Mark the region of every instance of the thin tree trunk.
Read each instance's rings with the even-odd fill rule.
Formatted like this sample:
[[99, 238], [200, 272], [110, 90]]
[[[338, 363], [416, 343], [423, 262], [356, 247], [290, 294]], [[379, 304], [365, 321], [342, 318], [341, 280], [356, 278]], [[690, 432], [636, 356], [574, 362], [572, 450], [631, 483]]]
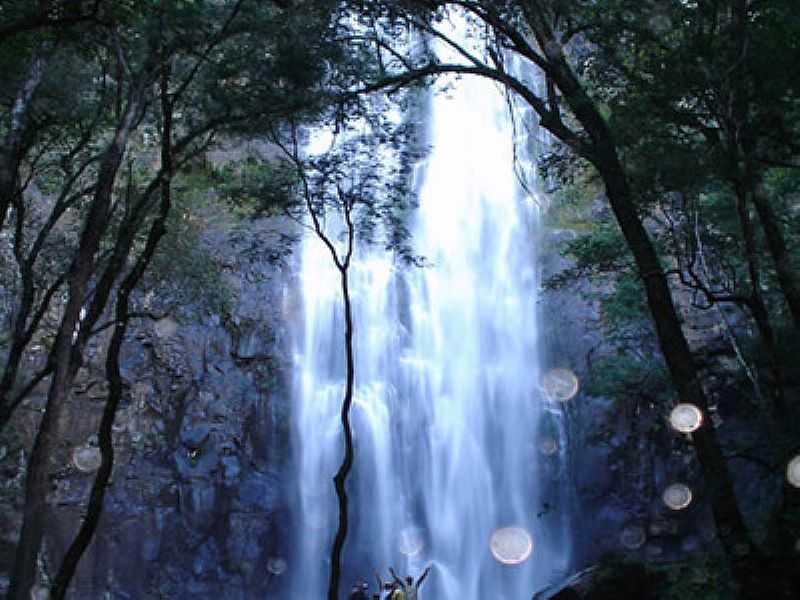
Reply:
[[47, 502], [51, 474], [66, 463], [66, 449], [63, 445], [66, 415], [65, 406], [75, 372], [72, 357], [73, 338], [89, 282], [95, 269], [96, 257], [102, 237], [106, 229], [115, 180], [133, 127], [136, 122], [143, 103], [144, 86], [138, 86], [131, 94], [124, 116], [102, 160], [96, 189], [76, 255], [71, 264], [68, 277], [69, 296], [50, 357], [54, 368], [46, 406], [27, 466], [24, 516], [10, 581], [8, 600], [27, 600], [29, 591], [35, 580], [37, 557], [40, 549], [45, 515], [49, 512]]
[[331, 569], [327, 599], [332, 600], [337, 600], [341, 576], [341, 557], [348, 530], [349, 521], [348, 514], [348, 498], [345, 485], [353, 464], [354, 456], [352, 432], [350, 421], [350, 408], [352, 403], [354, 380], [353, 331], [351, 302], [349, 293], [347, 268], [340, 269], [342, 297], [345, 315], [346, 386], [340, 416], [345, 444], [345, 450], [342, 462], [334, 478], [334, 483], [338, 501], [338, 508], [339, 512], [338, 525], [331, 551]]
[[290, 149], [278, 139], [273, 140], [294, 164], [302, 187], [302, 193], [308, 213], [312, 221], [312, 229], [321, 242], [325, 245], [339, 273], [345, 321], [345, 355], [346, 367], [345, 388], [340, 413], [340, 419], [344, 441], [344, 454], [339, 467], [333, 479], [338, 502], [338, 522], [337, 529], [331, 549], [331, 561], [327, 595], [327, 600], [338, 600], [341, 575], [341, 558], [349, 527], [348, 500], [346, 485], [354, 460], [354, 448], [350, 414], [353, 399], [355, 366], [353, 346], [353, 324], [351, 300], [349, 292], [348, 271], [353, 254], [355, 238], [355, 228], [352, 218], [354, 200], [339, 190], [339, 198], [347, 230], [347, 242], [343, 257], [339, 252], [324, 231], [316, 209], [312, 190], [306, 174], [304, 162], [300, 159], [296, 132], [293, 132], [293, 143]]
[[166, 232], [166, 223], [171, 207], [171, 183], [173, 171], [172, 142], [172, 106], [168, 91], [170, 73], [169, 64], [165, 62], [162, 66], [160, 91], [163, 120], [161, 151], [162, 170], [165, 175], [161, 179], [161, 200], [160, 211], [149, 232], [145, 248], [133, 268], [120, 285], [116, 306], [115, 325], [106, 360], [106, 377], [109, 383], [109, 392], [98, 432], [99, 447], [101, 452], [101, 463], [92, 486], [86, 515], [75, 538], [65, 554], [51, 589], [51, 599], [63, 600], [82, 557], [94, 537], [102, 512], [105, 493], [113, 471], [114, 453], [112, 436], [114, 419], [123, 393], [123, 383], [119, 363], [121, 349], [128, 326], [130, 297], [153, 258], [160, 240]]
[[776, 341], [768, 310], [761, 289], [761, 275], [753, 225], [750, 217], [747, 199], [748, 194], [741, 185], [737, 185], [736, 194], [736, 205], [745, 247], [745, 253], [751, 285], [749, 307], [759, 332], [759, 336], [764, 346], [769, 364], [770, 380], [767, 385], [773, 405], [770, 409], [776, 411], [778, 416], [785, 416], [786, 407], [784, 397], [782, 371], [776, 345]]

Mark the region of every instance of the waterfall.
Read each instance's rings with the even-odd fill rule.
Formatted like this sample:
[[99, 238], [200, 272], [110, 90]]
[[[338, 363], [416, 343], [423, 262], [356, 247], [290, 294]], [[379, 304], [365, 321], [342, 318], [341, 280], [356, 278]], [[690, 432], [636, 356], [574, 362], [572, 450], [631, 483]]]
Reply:
[[[361, 247], [349, 273], [355, 326], [356, 390], [352, 413], [356, 457], [349, 484], [351, 526], [345, 550], [343, 587], [361, 576], [375, 589], [373, 573], [392, 566], [402, 575], [418, 576], [429, 563], [434, 566], [421, 591], [422, 598], [446, 600], [526, 599], [564, 572], [570, 559], [563, 512], [558, 505], [561, 454], [554, 451], [563, 441], [542, 436], [560, 409], [541, 393], [535, 240], [539, 217], [537, 203], [521, 186], [515, 174], [514, 129], [505, 96], [495, 83], [475, 77], [449, 79], [446, 92], [431, 94], [427, 130], [431, 151], [416, 170], [419, 204], [412, 226], [414, 250], [429, 263], [424, 267], [403, 267], [383, 249]], [[339, 417], [344, 381], [343, 314], [338, 275], [324, 246], [311, 235], [302, 248], [303, 323], [296, 336], [297, 375], [293, 403], [293, 443], [297, 479], [290, 599], [324, 599], [329, 569], [328, 557], [338, 517], [332, 478], [342, 458], [343, 446]], [[521, 564], [500, 564], [489, 545], [495, 531], [512, 527], [530, 534], [534, 549]]]

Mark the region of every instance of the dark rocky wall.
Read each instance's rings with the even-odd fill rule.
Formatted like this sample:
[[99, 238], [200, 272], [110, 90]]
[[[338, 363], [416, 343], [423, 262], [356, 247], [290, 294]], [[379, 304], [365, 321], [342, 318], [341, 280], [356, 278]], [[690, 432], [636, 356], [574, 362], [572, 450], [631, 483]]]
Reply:
[[[288, 451], [288, 343], [283, 314], [294, 309], [290, 268], [280, 260], [270, 260], [270, 246], [288, 226], [274, 221], [248, 222], [246, 232], [209, 228], [201, 243], [220, 269], [231, 302], [225, 314], [212, 314], [199, 297], [169, 308], [170, 289], [177, 291], [182, 281], [160, 282], [137, 297], [137, 307], [164, 318], [137, 320], [125, 345], [122, 368], [127, 390], [114, 425], [116, 462], [97, 538], [83, 560], [69, 596], [75, 599], [219, 598], [234, 599], [270, 597], [281, 581], [267, 569], [269, 561], [286, 556]], [[42, 385], [21, 408], [0, 444], [3, 484], [0, 513], [0, 572], [7, 573], [19, 524], [24, 457], [45, 401], [46, 387]], [[49, 560], [60, 555], [71, 540], [82, 513], [93, 477], [70, 464], [59, 473], [52, 498], [55, 517], [47, 522], [42, 572], [51, 576], [57, 566]], [[95, 337], [71, 398], [69, 446], [91, 446], [106, 395], [102, 366], [109, 330]]]
[[[659, 561], [682, 560], [699, 551], [718, 551], [712, 516], [704, 497], [703, 480], [689, 437], [674, 433], [668, 426], [669, 404], [647, 401], [628, 403], [623, 399], [589, 395], [582, 386], [580, 394], [566, 406], [569, 443], [567, 472], [573, 484], [573, 548], [576, 568], [593, 564], [603, 556], [612, 555], [634, 560]], [[757, 449], [770, 434], [761, 421], [762, 410], [742, 393], [741, 369], [732, 346], [723, 334], [722, 317], [716, 310], [702, 311], [690, 310], [690, 293], [677, 287], [673, 291], [685, 322], [685, 331], [700, 366], [705, 388], [715, 412], [711, 416], [730, 461], [740, 506], [757, 533], [764, 534], [764, 519], [780, 500], [781, 468], [769, 470], [770, 457]], [[616, 354], [619, 345], [607, 335], [597, 294], [608, 290], [583, 278], [563, 288], [544, 291], [541, 300], [541, 325], [547, 366], [573, 369], [582, 385], [596, 377], [601, 359]], [[578, 230], [546, 228], [540, 241], [543, 281], [573, 265], [570, 259], [559, 254], [565, 242], [579, 235]], [[692, 504], [685, 510], [675, 511], [666, 507], [660, 497], [665, 487], [674, 482], [686, 483], [694, 493]], [[642, 359], [661, 356], [653, 333], [638, 330], [636, 343]], [[741, 315], [728, 310], [724, 316], [741, 339], [748, 337]], [[591, 219], [602, 219], [605, 203], [601, 197], [592, 203]]]

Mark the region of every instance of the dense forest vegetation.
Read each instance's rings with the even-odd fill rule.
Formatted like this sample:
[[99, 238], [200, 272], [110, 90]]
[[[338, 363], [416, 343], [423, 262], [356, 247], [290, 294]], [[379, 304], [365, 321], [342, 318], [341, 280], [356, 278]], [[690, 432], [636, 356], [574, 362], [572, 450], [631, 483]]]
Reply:
[[[187, 272], [223, 315], [227, 296], [210, 261], [194, 252], [196, 215], [243, 220], [278, 214], [300, 223], [308, 216], [317, 235], [325, 212], [340, 213], [351, 245], [356, 237], [394, 249], [414, 266], [404, 219], [414, 204], [409, 171], [418, 154], [414, 119], [396, 122], [392, 110], [408, 115], [439, 73], [488, 78], [506, 87], [513, 102], [527, 106], [552, 139], [539, 159], [544, 183], [550, 194], [549, 224], [580, 231], [561, 249], [574, 265], [546, 282], [554, 290], [586, 277], [601, 290], [604, 335], [616, 339], [618, 354], [603, 359], [591, 391], [618, 399], [620, 406], [689, 403], [709, 417], [723, 395], [727, 412], [750, 414], [760, 447], [739, 447], [707, 418], [691, 439], [718, 535], [720, 568], [728, 577], [727, 598], [796, 598], [800, 511], [800, 482], [786, 477], [789, 461], [800, 452], [800, 371], [795, 360], [800, 347], [800, 213], [800, 149], [797, 142], [800, 104], [800, 21], [794, 0], [303, 1], [209, 0], [1, 0], [0, 5], [0, 346], [0, 424], [7, 445], [18, 413], [36, 387], [47, 386], [47, 400], [32, 446], [25, 449], [25, 488], [16, 491], [23, 515], [10, 572], [9, 600], [28, 599], [37, 571], [54, 476], [70, 463], [68, 401], [92, 336], [112, 331], [104, 356], [108, 389], [97, 437], [100, 464], [70, 547], [54, 567], [49, 597], [64, 598], [84, 552], [97, 531], [114, 465], [113, 423], [120, 403], [130, 391], [119, 364], [132, 322], [160, 319], [142, 299], [141, 291]], [[756, 525], [741, 510], [728, 455], [750, 452], [782, 487], [780, 503]], [[724, 396], [703, 371], [710, 350], [688, 339], [687, 324], [699, 314], [712, 314], [735, 351], [733, 395]], [[441, 26], [451, 11], [464, 11], [480, 30], [485, 49], [479, 54], [456, 44]], [[310, 159], [302, 149], [313, 126], [349, 133], [348, 143]], [[217, 166], [206, 158], [216, 149], [252, 142], [263, 143], [262, 160], [233, 160]], [[338, 562], [347, 527], [341, 528], [332, 557], [330, 600], [339, 597]], [[443, 63], [429, 49], [434, 38], [452, 47], [461, 60]], [[348, 258], [329, 243], [346, 295]], [[652, 335], [661, 353], [640, 361], [640, 340]], [[346, 525], [346, 461], [336, 480]], [[272, 250], [278, 258], [292, 248], [291, 235]], [[341, 413], [347, 426], [348, 398]]]

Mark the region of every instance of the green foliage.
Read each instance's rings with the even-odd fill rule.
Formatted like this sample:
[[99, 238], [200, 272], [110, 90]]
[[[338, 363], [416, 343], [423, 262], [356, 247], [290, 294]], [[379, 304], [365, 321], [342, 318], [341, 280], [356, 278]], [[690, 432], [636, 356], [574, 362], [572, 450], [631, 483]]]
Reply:
[[250, 217], [281, 214], [296, 204], [297, 199], [293, 192], [298, 183], [297, 174], [286, 162], [281, 160], [261, 161], [249, 158], [243, 161], [228, 163], [213, 171], [211, 178], [221, 200], [229, 205], [235, 214]]
[[568, 229], [580, 232], [590, 231], [598, 224], [591, 218], [592, 202], [602, 197], [602, 189], [596, 178], [583, 178], [574, 180], [570, 183], [561, 184], [549, 197], [545, 217], [545, 224], [550, 227]]
[[613, 330], [622, 328], [631, 324], [640, 324], [648, 322], [650, 314], [647, 305], [645, 290], [641, 280], [638, 275], [630, 271], [621, 274], [616, 280], [612, 291], [602, 299], [602, 309], [606, 326]]
[[549, 198], [546, 215], [547, 222], [554, 225], [568, 227], [572, 224], [579, 229], [590, 220], [591, 202], [602, 193], [602, 183], [596, 171], [586, 160], [575, 157], [564, 145], [553, 143], [547, 147], [547, 152], [539, 154], [538, 165], [539, 177], [554, 189]]
[[156, 289], [160, 289], [168, 306], [199, 308], [218, 314], [228, 314], [233, 299], [231, 291], [225, 283], [221, 266], [202, 241], [203, 235], [210, 225], [223, 228], [230, 218], [223, 206], [215, 205], [207, 191], [208, 179], [201, 176], [190, 176], [177, 184], [174, 205], [167, 222], [167, 232], [162, 239], [151, 264], [150, 270]]
[[664, 405], [674, 397], [674, 390], [665, 365], [661, 359], [650, 356], [633, 356], [628, 353], [619, 353], [618, 355], [599, 359], [592, 367], [592, 375], [585, 388], [586, 394], [615, 398], [625, 403], [640, 399], [645, 399]]
[[555, 275], [545, 282], [545, 288], [556, 289], [568, 285], [577, 278], [588, 277], [598, 282], [603, 278], [613, 277], [630, 271], [632, 267], [632, 260], [619, 230], [615, 224], [604, 222], [592, 226], [589, 232], [565, 243], [561, 251], [562, 255], [570, 257], [574, 262], [573, 266]]

